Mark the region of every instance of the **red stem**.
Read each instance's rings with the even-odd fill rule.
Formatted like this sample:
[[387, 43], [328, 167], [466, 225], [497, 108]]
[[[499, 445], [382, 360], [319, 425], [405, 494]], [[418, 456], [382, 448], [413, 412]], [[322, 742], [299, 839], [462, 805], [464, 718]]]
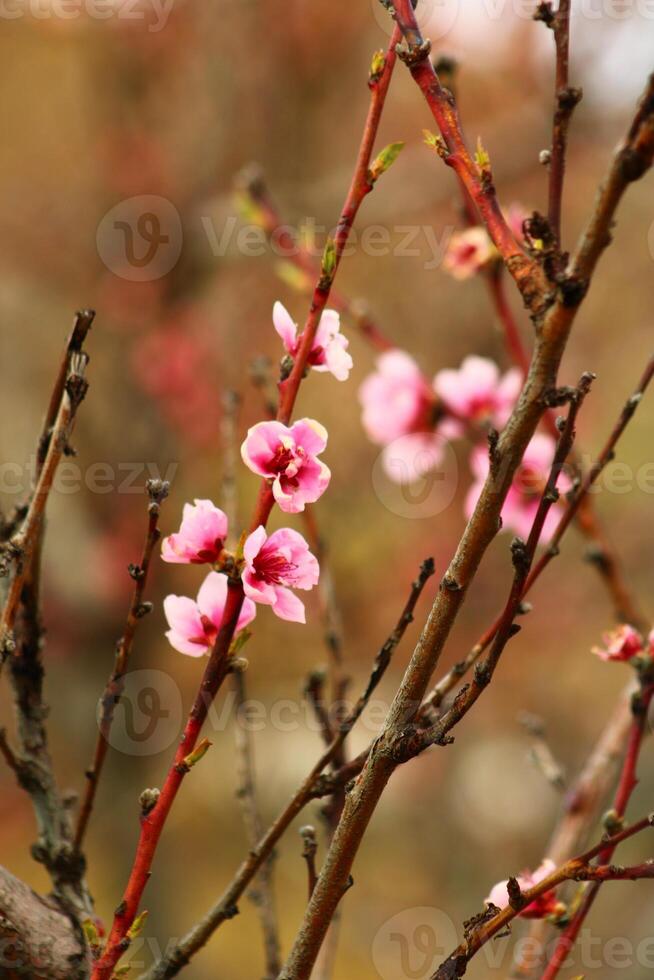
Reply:
[[[219, 630], [180, 744], [156, 805], [150, 813], [142, 819], [141, 832], [132, 868], [122, 901], [117, 910], [103, 955], [94, 965], [92, 980], [110, 980], [114, 967], [129, 945], [129, 931], [135, 919], [147, 881], [158, 842], [180, 786], [187, 771], [184, 760], [195, 747], [209, 708], [228, 671], [229, 651], [244, 597], [241, 580], [230, 580], [226, 605]], [[336, 262], [332, 277], [336, 272], [353, 223], [361, 203], [372, 187], [368, 179], [368, 169], [379, 123], [396, 58], [395, 48], [401, 37], [396, 27], [391, 38], [382, 73], [377, 81], [371, 83], [371, 100], [354, 174], [338, 224], [334, 242]], [[292, 371], [288, 378], [279, 385], [280, 396], [277, 419], [286, 425], [290, 420], [298, 391], [304, 376], [313, 341], [322, 313], [330, 294], [331, 282], [321, 279], [316, 287]], [[251, 528], [266, 524], [274, 503], [272, 492], [268, 480], [262, 480]]]
[[[650, 685], [642, 690], [639, 703], [634, 718], [619, 781], [614, 798], [613, 809], [618, 819], [623, 819], [631, 796], [637, 784], [636, 772], [646, 726], [648, 711], [654, 692], [654, 686]], [[557, 976], [576, 940], [580, 930], [594, 902], [602, 882], [598, 881], [590, 886], [571, 921], [559, 938], [551, 958], [540, 980], [552, 980]], [[606, 865], [610, 862], [618, 842], [613, 841], [599, 852], [598, 863]]]

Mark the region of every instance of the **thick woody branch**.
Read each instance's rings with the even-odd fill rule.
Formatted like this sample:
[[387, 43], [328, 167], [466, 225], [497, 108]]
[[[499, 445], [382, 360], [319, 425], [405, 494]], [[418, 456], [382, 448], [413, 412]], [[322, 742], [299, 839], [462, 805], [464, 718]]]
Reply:
[[90, 959], [82, 931], [68, 912], [60, 907], [53, 899], [43, 898], [3, 868], [0, 868], [0, 945], [2, 949], [2, 965], [0, 972], [4, 980], [26, 980], [37, 977], [41, 980], [72, 980], [90, 975]]
[[[398, 740], [414, 721], [432, 675], [479, 564], [499, 528], [500, 511], [520, 461], [547, 405], [547, 396], [556, 386], [556, 377], [572, 324], [597, 262], [608, 241], [608, 232], [617, 206], [628, 184], [651, 165], [654, 148], [654, 109], [650, 85], [625, 142], [615, 156], [607, 178], [601, 188], [594, 211], [571, 266], [571, 274], [562, 281], [537, 333], [536, 344], [528, 377], [517, 404], [498, 443], [496, 452], [497, 468], [493, 466], [438, 593], [399, 690], [390, 709], [383, 732], [373, 747], [359, 779], [347, 798], [345, 808], [291, 954], [281, 976], [286, 980], [308, 980], [326, 931], [345, 889], [359, 845], [386, 785], [398, 763], [394, 753]], [[439, 86], [430, 93], [440, 101]], [[397, 3], [404, 11], [411, 3]], [[417, 64], [425, 67], [425, 56]]]

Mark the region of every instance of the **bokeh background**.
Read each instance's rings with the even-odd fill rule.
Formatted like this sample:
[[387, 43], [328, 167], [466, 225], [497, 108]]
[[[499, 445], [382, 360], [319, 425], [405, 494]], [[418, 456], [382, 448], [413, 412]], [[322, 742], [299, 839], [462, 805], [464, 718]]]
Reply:
[[[0, 389], [4, 508], [21, 498], [60, 350], [74, 310], [86, 305], [98, 310], [89, 345], [91, 388], [74, 436], [78, 456], [51, 500], [45, 571], [49, 724], [58, 775], [63, 786], [80, 789], [95, 737], [95, 710], [122, 628], [131, 586], [125, 564], [138, 559], [145, 522], [145, 476], [173, 477], [162, 527], [175, 529], [184, 500], [220, 494], [222, 392], [234, 387], [242, 394], [239, 433], [262, 416], [260, 398], [247, 379], [253, 356], [280, 357], [270, 313], [277, 297], [302, 321], [307, 301], [278, 275], [279, 257], [243, 238], [232, 186], [241, 167], [257, 160], [288, 223], [334, 226], [349, 181], [368, 98], [366, 80], [372, 52], [388, 43], [387, 13], [372, 0], [344, 7], [324, 0], [177, 0], [166, 12], [152, 5], [55, 8], [45, 1], [2, 8], [0, 106], [4, 134], [0, 165], [0, 313], [3, 379]], [[572, 530], [561, 557], [534, 590], [534, 610], [507, 652], [496, 680], [446, 751], [434, 751], [396, 773], [355, 864], [355, 888], [346, 896], [334, 980], [427, 977], [435, 961], [415, 930], [436, 913], [440, 943], [480, 906], [492, 883], [542, 858], [562, 800], [529, 759], [529, 741], [516, 718], [524, 710], [543, 717], [555, 755], [572, 778], [600, 731], [628, 672], [589, 655], [612, 614], [597, 574], [583, 559], [585, 545]], [[340, 268], [339, 289], [364, 301], [392, 340], [415, 356], [429, 375], [475, 351], [509, 366], [482, 281], [456, 282], [443, 271], [433, 249], [461, 222], [453, 177], [421, 141], [432, 120], [407, 71], [397, 66], [378, 143], [404, 139], [407, 149], [362, 207], [357, 230], [383, 225], [392, 244], [381, 255], [357, 246]], [[463, 528], [462, 501], [469, 483], [465, 446], [458, 447], [455, 499], [440, 512], [420, 515], [375, 475], [377, 453], [362, 431], [356, 389], [373, 366], [374, 354], [346, 319], [355, 365], [349, 384], [314, 374], [302, 390], [297, 411], [319, 418], [329, 429], [332, 483], [315, 514], [328, 545], [354, 693], [396, 618], [420, 559], [432, 553], [442, 574]], [[435, 50], [460, 59], [459, 96], [466, 132], [490, 151], [501, 200], [543, 209], [547, 177], [537, 157], [549, 141], [553, 40], [527, 4], [443, 1], [422, 13]], [[139, 628], [132, 664], [160, 693], [167, 712], [150, 739], [133, 738], [121, 712], [88, 840], [89, 876], [99, 915], [109, 921], [126, 879], [138, 831], [138, 794], [161, 783], [202, 666], [167, 646], [161, 600], [169, 592], [194, 594], [203, 571], [156, 563], [148, 592], [155, 609]], [[654, 221], [651, 177], [631, 187], [621, 208], [614, 241], [575, 326], [560, 380], [572, 384], [583, 369], [599, 376], [579, 423], [579, 448], [589, 457], [600, 447], [651, 351]], [[209, 726], [214, 748], [187, 780], [166, 829], [145, 903], [150, 912], [145, 943], [132, 953], [140, 964], [186, 930], [219, 894], [248, 848], [235, 792], [233, 713], [227, 692]], [[573, 17], [572, 79], [586, 94], [574, 117], [565, 198], [564, 239], [570, 248], [592, 206], [595, 188], [651, 66], [654, 14], [645, 4], [587, 3]], [[320, 751], [320, 739], [301, 700], [306, 673], [326, 662], [318, 604], [309, 596], [306, 627], [281, 623], [261, 608], [249, 649], [248, 695], [262, 703], [266, 721], [254, 737], [263, 820], [273, 818]], [[641, 603], [651, 609], [652, 412], [647, 400], [619, 447], [626, 475], [604, 483], [595, 501]], [[161, 197], [172, 206], [173, 267], [159, 278], [125, 279], [124, 238], [107, 231], [106, 213], [144, 195]], [[604, 888], [591, 918], [594, 938], [629, 937], [632, 959], [573, 968], [568, 975], [646, 977], [653, 961], [637, 963], [636, 944], [653, 934], [654, 892], [645, 882]], [[261, 978], [262, 952], [255, 909], [245, 898], [238, 918], [226, 926], [185, 972], [193, 980]], [[506, 535], [491, 548], [444, 655], [446, 667], [466, 652], [503, 601], [511, 574]], [[283, 948], [287, 952], [304, 908], [306, 884], [298, 826], [314, 822], [324, 854], [324, 834], [317, 804], [304, 813], [278, 847], [275, 887]], [[1, 770], [0, 855], [4, 864], [42, 891], [48, 883], [28, 852], [35, 831], [29, 801]], [[381, 703], [391, 698], [433, 594], [432, 582], [379, 695]], [[472, 977], [508, 974], [503, 939], [469, 969]], [[632, 814], [651, 808], [651, 747], [646, 745]], [[257, 480], [240, 466], [237, 491], [244, 520], [256, 494]], [[379, 723], [379, 709], [353, 735], [349, 752], [363, 748]], [[412, 958], [403, 964], [392, 931], [406, 936]], [[646, 839], [624, 848], [624, 857], [650, 855]], [[133, 725], [141, 733], [149, 720], [134, 703]], [[11, 705], [3, 689], [2, 715], [10, 721]], [[407, 256], [404, 227], [416, 228]]]

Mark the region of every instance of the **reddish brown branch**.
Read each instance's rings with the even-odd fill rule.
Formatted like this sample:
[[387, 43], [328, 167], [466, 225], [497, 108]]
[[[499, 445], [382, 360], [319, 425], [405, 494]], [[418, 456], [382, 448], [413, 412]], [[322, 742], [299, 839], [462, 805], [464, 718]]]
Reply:
[[394, 0], [395, 18], [407, 43], [407, 50], [401, 54], [414, 80], [421, 90], [443, 138], [443, 160], [454, 170], [466, 193], [478, 212], [484, 225], [521, 293], [526, 306], [534, 315], [541, 315], [545, 308], [546, 283], [542, 269], [534, 260], [527, 257], [517, 243], [499, 206], [490, 171], [479, 166], [468, 150], [451, 93], [442, 86], [429, 58], [430, 42], [422, 38], [411, 0]]
[[581, 855], [566, 862], [536, 885], [523, 891], [518, 888], [517, 900], [486, 921], [466, 937], [466, 941], [458, 947], [443, 963], [433, 975], [432, 980], [455, 980], [465, 974], [468, 963], [485, 944], [504, 930], [520, 913], [523, 909], [537, 898], [566, 881], [586, 881], [631, 880], [654, 877], [654, 863], [648, 863], [631, 868], [617, 868], [605, 865], [593, 866], [590, 862], [609, 847], [615, 848], [619, 843], [652, 826], [652, 816], [649, 815], [612, 837], [604, 840]]
[[[566, 279], [561, 281], [555, 298], [538, 327], [536, 345], [525, 387], [494, 451], [498, 466], [492, 467], [475, 509], [447, 571], [401, 685], [390, 708], [384, 729], [372, 748], [363, 770], [347, 798], [345, 808], [301, 927], [282, 975], [287, 980], [308, 980], [332, 916], [348, 886], [351, 869], [364, 834], [380, 798], [398, 763], [395, 753], [399, 739], [416, 717], [428, 684], [481, 559], [498, 530], [500, 512], [517, 467], [547, 405], [547, 394], [555, 388], [558, 369], [573, 321], [601, 253], [608, 243], [608, 235], [616, 208], [628, 184], [651, 166], [654, 149], [654, 113], [650, 87], [637, 114], [638, 125], [631, 127], [626, 139], [614, 158], [605, 182], [601, 187], [596, 206]], [[414, 52], [413, 73], [417, 70], [427, 82], [428, 96], [441, 109], [445, 95], [438, 85], [431, 87], [435, 77], [424, 52]], [[528, 267], [521, 263], [523, 294], [525, 283], [535, 284]], [[397, 4], [415, 22], [410, 1]], [[532, 304], [537, 312], [546, 301], [544, 294]], [[408, 33], [409, 50], [415, 47], [415, 35]]]
[[[319, 273], [319, 265], [312, 256], [307, 247], [294, 237], [275, 204], [265, 181], [263, 173], [259, 168], [250, 165], [238, 175], [236, 184], [240, 192], [246, 195], [249, 201], [255, 205], [256, 220], [265, 233], [269, 242], [273, 242], [283, 253], [284, 257], [303, 273], [309, 288], [311, 283]], [[395, 345], [385, 334], [375, 319], [371, 316], [366, 304], [359, 300], [353, 300], [332, 286], [330, 297], [330, 305], [340, 313], [348, 315], [361, 333], [376, 350], [383, 351], [392, 349]]]
[[[149, 876], [156, 849], [170, 810], [188, 768], [184, 759], [193, 751], [209, 709], [229, 669], [229, 650], [244, 597], [241, 579], [229, 580], [227, 600], [220, 628], [180, 744], [156, 805], [143, 819], [135, 856], [123, 899], [118, 907], [104, 952], [94, 967], [92, 980], [109, 980], [116, 964], [129, 944], [128, 932], [135, 919]], [[368, 170], [379, 123], [395, 62], [395, 48], [400, 34], [395, 30], [391, 39], [382, 70], [378, 78], [370, 82], [371, 98], [354, 174], [338, 224], [334, 242], [333, 265], [328, 274], [324, 270], [316, 286], [292, 370], [287, 378], [280, 382], [277, 419], [285, 424], [290, 421], [298, 391], [306, 370], [314, 337], [353, 222], [363, 200], [372, 188]], [[269, 481], [263, 479], [251, 525], [252, 530], [267, 523], [274, 501]]]
[[[629, 739], [621, 773], [612, 808], [612, 817], [619, 825], [625, 814], [629, 801], [637, 783], [636, 772], [644, 735], [647, 727], [648, 712], [654, 693], [654, 687], [651, 682], [645, 682], [641, 691], [632, 698], [633, 717]], [[599, 876], [593, 885], [585, 894], [579, 907], [558, 940], [550, 960], [542, 976], [542, 980], [554, 980], [564, 963], [594, 902], [603, 879]], [[610, 862], [616, 847], [620, 840], [612, 839], [597, 853], [598, 860], [602, 865]]]
[[232, 881], [219, 900], [193, 929], [153, 967], [141, 976], [138, 980], [169, 980], [180, 972], [206, 943], [222, 923], [238, 914], [236, 904], [293, 820], [310, 800], [334, 792], [330, 781], [323, 787], [321, 774], [338, 754], [347, 736], [361, 716], [392, 660], [393, 655], [412, 619], [416, 604], [434, 570], [433, 561], [428, 560], [422, 564], [418, 577], [412, 584], [410, 594], [394, 629], [377, 654], [370, 677], [365, 688], [330, 744], [291, 799], [241, 865]]

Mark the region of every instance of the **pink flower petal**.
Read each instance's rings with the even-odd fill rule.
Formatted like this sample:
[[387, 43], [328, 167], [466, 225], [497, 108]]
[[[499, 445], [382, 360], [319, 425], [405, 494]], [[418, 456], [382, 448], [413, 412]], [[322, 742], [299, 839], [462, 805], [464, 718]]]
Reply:
[[273, 323], [276, 331], [281, 338], [287, 352], [292, 355], [295, 354], [297, 334], [297, 326], [288, 312], [281, 302], [275, 301], [273, 308]]
[[273, 611], [279, 618], [293, 622], [306, 623], [305, 607], [301, 600], [288, 588], [281, 586], [276, 586], [275, 591], [276, 598], [273, 607]]

